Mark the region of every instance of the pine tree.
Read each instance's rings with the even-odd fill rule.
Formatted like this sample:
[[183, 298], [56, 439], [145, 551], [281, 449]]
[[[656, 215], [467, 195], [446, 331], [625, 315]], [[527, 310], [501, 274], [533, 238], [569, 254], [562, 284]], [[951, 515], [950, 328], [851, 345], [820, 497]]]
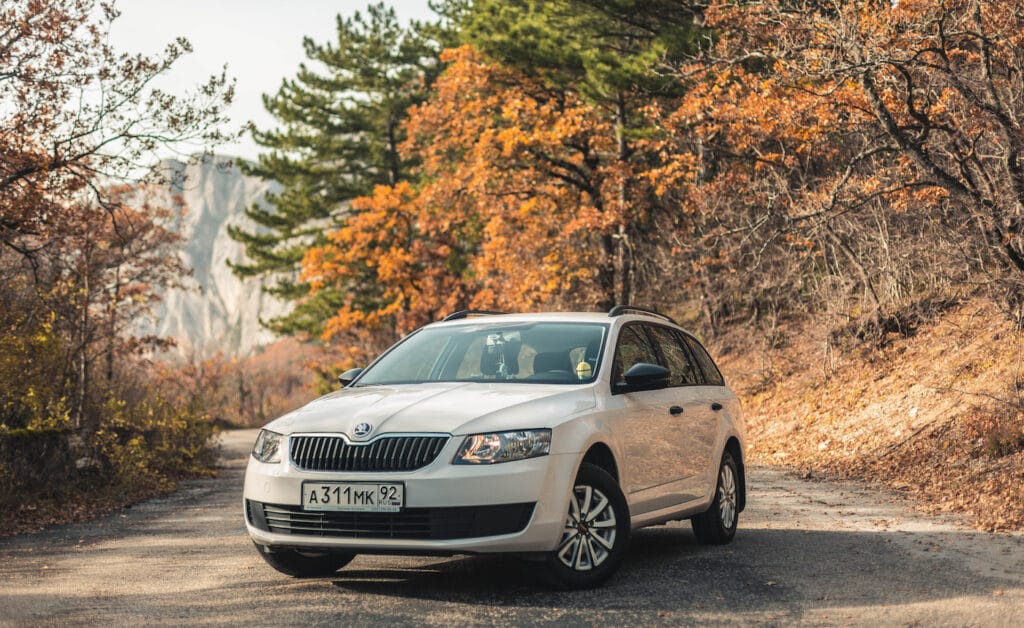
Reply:
[[268, 291], [297, 304], [293, 312], [268, 323], [275, 332], [286, 334], [306, 333], [318, 335], [327, 319], [347, 302], [371, 301], [377, 297], [372, 281], [353, 281], [351, 285], [316, 291], [311, 295], [308, 285], [297, 279], [303, 255], [310, 247], [324, 243], [326, 234], [345, 223], [351, 199], [372, 193], [374, 186], [407, 180], [411, 165], [399, 155], [398, 147], [404, 139], [402, 124], [409, 108], [425, 99], [431, 83], [439, 70], [436, 26], [413, 22], [406, 26], [400, 24], [393, 9], [380, 2], [349, 18], [337, 17], [337, 40], [323, 45], [306, 38], [303, 43], [309, 63], [303, 63], [294, 78], [285, 80], [276, 94], [264, 96], [264, 106], [280, 122], [276, 129], [254, 131], [255, 140], [263, 149], [256, 162], [242, 164], [247, 173], [280, 183], [281, 191], [268, 195], [266, 205], [254, 205], [245, 212], [259, 227], [254, 232], [232, 227], [229, 235], [244, 245], [250, 262], [231, 266], [239, 277], [267, 276], [275, 281]]
[[570, 86], [596, 105], [613, 105], [622, 92], [635, 92], [650, 95], [678, 95], [683, 87], [677, 77], [665, 71], [671, 66], [691, 57], [696, 50], [699, 38], [706, 35], [700, 27], [701, 11], [700, 4], [676, 0], [476, 0], [468, 5], [461, 0], [450, 0], [447, 10], [459, 22], [464, 39], [494, 59], [533, 75], [539, 76], [556, 86]]

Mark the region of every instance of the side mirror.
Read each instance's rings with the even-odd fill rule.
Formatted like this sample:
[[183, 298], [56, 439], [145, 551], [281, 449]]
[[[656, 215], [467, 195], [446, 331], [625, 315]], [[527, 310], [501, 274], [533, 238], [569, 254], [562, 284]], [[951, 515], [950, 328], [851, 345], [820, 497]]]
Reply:
[[353, 368], [344, 372], [338, 376], [338, 380], [342, 387], [348, 387], [351, 382], [359, 376], [364, 369], [362, 368]]
[[619, 389], [623, 392], [629, 392], [661, 389], [668, 386], [671, 371], [660, 365], [640, 362], [633, 365], [625, 372], [624, 377], [626, 384]]

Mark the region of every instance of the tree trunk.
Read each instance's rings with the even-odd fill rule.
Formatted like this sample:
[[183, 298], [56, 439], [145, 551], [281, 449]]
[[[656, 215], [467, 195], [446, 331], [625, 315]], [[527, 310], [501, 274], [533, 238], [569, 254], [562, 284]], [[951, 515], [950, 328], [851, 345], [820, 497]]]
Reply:
[[121, 267], [119, 263], [115, 270], [115, 278], [108, 301], [108, 311], [107, 313], [109, 324], [106, 353], [106, 378], [108, 384], [112, 383], [114, 378], [114, 345], [117, 332], [116, 321], [117, 306], [119, 298], [120, 278], [120, 273]]
[[91, 264], [91, 245], [87, 235], [85, 249], [81, 306], [79, 325], [79, 359], [77, 397], [74, 422], [76, 430], [82, 428], [85, 421], [86, 398], [88, 389], [89, 370], [88, 357], [88, 343], [87, 339], [89, 323], [90, 268]]
[[615, 301], [619, 304], [630, 304], [632, 297], [633, 269], [632, 258], [633, 251], [627, 228], [628, 194], [627, 176], [625, 172], [629, 156], [629, 150], [626, 134], [627, 115], [624, 96], [620, 93], [616, 102], [616, 119], [615, 128], [617, 144], [617, 158], [623, 171], [619, 173], [617, 201], [620, 214], [615, 236], [615, 272], [616, 278]]
[[401, 175], [396, 134], [395, 132], [398, 124], [397, 115], [389, 113], [386, 130], [388, 172], [389, 184], [393, 186], [398, 183]]
[[596, 304], [599, 310], [606, 311], [612, 308], [616, 303], [616, 270], [614, 260], [616, 246], [615, 241], [612, 235], [604, 235], [601, 239], [601, 243], [605, 261], [598, 270], [598, 283], [600, 290], [601, 300]]
[[[870, 275], [856, 253], [849, 245], [845, 239], [837, 233], [827, 223], [824, 227], [827, 234], [836, 244], [856, 270], [873, 306], [876, 320], [882, 320], [885, 315], [882, 304]], [[838, 259], [836, 263], [838, 267]]]

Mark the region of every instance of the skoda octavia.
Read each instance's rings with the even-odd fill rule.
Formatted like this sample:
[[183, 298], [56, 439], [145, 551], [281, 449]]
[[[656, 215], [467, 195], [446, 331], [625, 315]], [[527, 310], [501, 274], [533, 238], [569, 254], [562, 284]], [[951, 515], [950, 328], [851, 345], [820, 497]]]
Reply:
[[738, 400], [701, 344], [669, 318], [648, 310], [619, 306], [606, 313], [492, 314], [462, 311], [408, 335], [365, 368], [341, 374], [342, 388], [268, 424], [258, 435], [244, 480], [244, 511], [247, 529], [261, 556], [279, 572], [300, 577], [331, 575], [361, 553], [433, 554], [514, 553], [537, 563], [555, 586], [571, 588], [595, 587], [615, 572], [625, 555], [632, 529], [688, 518], [698, 541], [715, 545], [731, 541], [745, 503], [744, 432]]

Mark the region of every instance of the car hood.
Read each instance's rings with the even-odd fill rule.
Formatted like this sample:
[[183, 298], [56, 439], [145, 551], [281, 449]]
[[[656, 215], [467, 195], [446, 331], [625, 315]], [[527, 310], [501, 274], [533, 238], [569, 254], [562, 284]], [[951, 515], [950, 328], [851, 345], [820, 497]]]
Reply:
[[348, 388], [324, 396], [270, 423], [266, 428], [284, 434], [310, 432], [331, 433], [340, 432], [353, 439], [355, 426], [362, 423], [372, 425], [372, 432], [357, 440], [367, 440], [384, 433], [410, 433], [428, 432], [466, 434], [491, 431], [551, 427], [572, 415], [594, 407], [595, 401], [591, 387], [524, 384], [462, 383], [429, 383], [410, 385], [379, 385]]

